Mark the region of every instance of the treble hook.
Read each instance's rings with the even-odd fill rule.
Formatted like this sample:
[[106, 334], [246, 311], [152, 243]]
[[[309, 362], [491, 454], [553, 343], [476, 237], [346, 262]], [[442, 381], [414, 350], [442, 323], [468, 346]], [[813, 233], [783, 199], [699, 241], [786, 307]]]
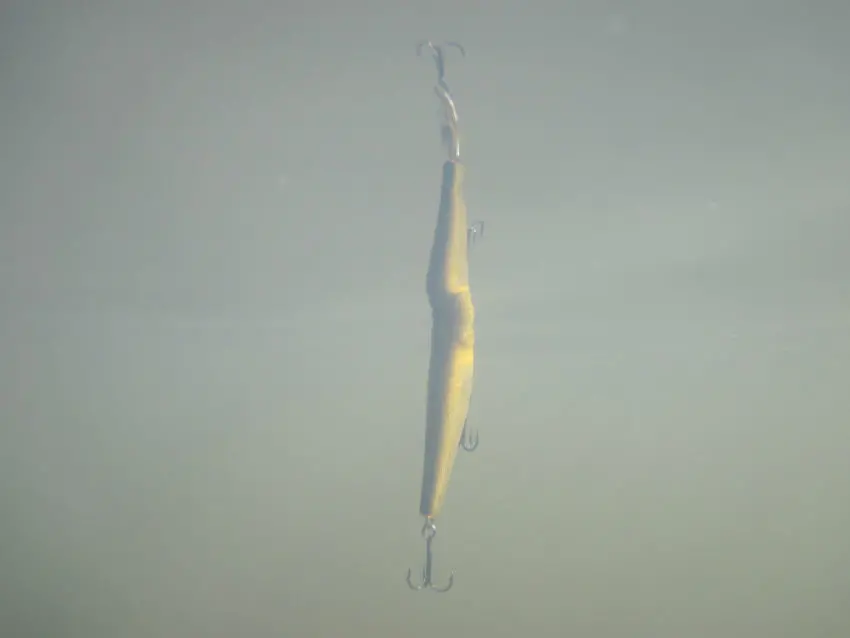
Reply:
[[438, 84], [448, 90], [448, 88], [445, 83], [445, 64], [444, 49], [447, 47], [454, 47], [458, 49], [465, 58], [465, 50], [463, 46], [456, 42], [446, 42], [442, 44], [437, 44], [430, 40], [420, 41], [417, 47], [417, 54], [421, 55], [422, 49], [427, 46], [432, 52], [437, 69], [438, 77]]
[[459, 444], [465, 451], [470, 452], [474, 451], [479, 446], [479, 436], [476, 430], [471, 437], [468, 432], [467, 421], [465, 421]]
[[432, 580], [432, 555], [431, 544], [436, 534], [436, 526], [434, 522], [430, 517], [426, 517], [424, 525], [421, 532], [426, 542], [426, 557], [425, 564], [422, 570], [422, 582], [418, 585], [414, 585], [411, 581], [412, 570], [408, 569], [407, 582], [410, 588], [414, 590], [421, 590], [428, 589], [442, 594], [452, 588], [453, 582], [454, 572], [451, 572], [448, 583], [445, 587], [440, 588], [433, 585]]
[[420, 41], [417, 47], [417, 54], [421, 55], [425, 47], [430, 49], [437, 68], [437, 83], [434, 88], [437, 95], [443, 102], [445, 107], [447, 123], [443, 126], [443, 136], [449, 150], [449, 160], [454, 161], [460, 161], [460, 146], [458, 130], [458, 116], [456, 107], [449, 88], [445, 80], [445, 47], [456, 47], [465, 58], [465, 50], [462, 45], [456, 42], [447, 42], [440, 45], [429, 40]]

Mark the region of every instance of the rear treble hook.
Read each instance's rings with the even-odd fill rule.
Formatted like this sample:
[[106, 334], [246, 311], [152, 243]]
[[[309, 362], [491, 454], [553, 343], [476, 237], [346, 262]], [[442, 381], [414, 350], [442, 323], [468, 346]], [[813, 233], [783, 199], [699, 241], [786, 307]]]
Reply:
[[432, 582], [432, 565], [433, 557], [432, 555], [431, 544], [436, 534], [436, 526], [434, 522], [430, 517], [426, 517], [424, 525], [421, 532], [426, 542], [426, 557], [425, 564], [422, 570], [422, 582], [418, 585], [414, 585], [411, 581], [412, 570], [408, 569], [407, 582], [410, 588], [414, 590], [420, 590], [429, 589], [436, 592], [441, 593], [447, 592], [453, 585], [454, 572], [451, 572], [448, 583], [445, 587], [435, 587]]

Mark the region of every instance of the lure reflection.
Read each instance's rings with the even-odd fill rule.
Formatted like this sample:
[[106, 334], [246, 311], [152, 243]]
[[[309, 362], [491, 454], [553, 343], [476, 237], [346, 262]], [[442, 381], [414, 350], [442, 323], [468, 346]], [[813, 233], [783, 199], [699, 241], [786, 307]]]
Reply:
[[[419, 44], [419, 54], [427, 46], [431, 51], [437, 67], [438, 79], [435, 90], [445, 109], [444, 133], [448, 148], [448, 159], [443, 165], [441, 199], [431, 252], [427, 280], [427, 292], [432, 312], [431, 350], [428, 381], [424, 462], [419, 512], [425, 519], [422, 533], [426, 543], [426, 558], [420, 584], [414, 585], [409, 570], [407, 578], [410, 588], [444, 592], [452, 587], [454, 574], [450, 574], [447, 585], [439, 588], [432, 583], [432, 542], [436, 534], [435, 520], [442, 508], [457, 453], [460, 447], [472, 451], [478, 444], [478, 436], [470, 437], [466, 425], [472, 391], [474, 355], [474, 311], [469, 284], [468, 249], [483, 229], [481, 223], [469, 226], [462, 189], [465, 169], [460, 160], [457, 108], [445, 81], [444, 48], [429, 41]], [[450, 43], [463, 53], [463, 48], [455, 43]]]

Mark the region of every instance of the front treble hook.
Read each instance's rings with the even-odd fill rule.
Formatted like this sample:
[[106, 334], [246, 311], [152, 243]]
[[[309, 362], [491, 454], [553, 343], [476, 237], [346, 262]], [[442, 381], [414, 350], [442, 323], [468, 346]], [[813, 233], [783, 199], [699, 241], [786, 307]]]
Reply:
[[445, 79], [445, 47], [456, 47], [465, 57], [465, 49], [458, 42], [450, 42], [439, 44], [426, 40], [419, 43], [417, 47], [417, 54], [421, 55], [424, 48], [429, 48], [437, 68], [437, 82], [434, 88], [435, 92], [444, 105], [446, 120], [442, 130], [444, 141], [447, 145], [449, 153], [449, 161], [460, 161], [460, 145], [458, 127], [458, 115], [454, 100]]
[[433, 585], [432, 580], [432, 565], [433, 557], [432, 555], [431, 544], [436, 534], [436, 526], [434, 522], [430, 517], [426, 517], [422, 532], [424, 538], [426, 543], [426, 557], [425, 564], [422, 570], [422, 580], [419, 585], [415, 585], [411, 582], [412, 570], [408, 569], [407, 582], [410, 588], [414, 590], [420, 590], [429, 589], [436, 592], [441, 593], [447, 592], [453, 585], [454, 572], [451, 572], [448, 583], [445, 587], [440, 588]]
[[417, 54], [421, 55], [423, 48], [428, 47], [431, 51], [437, 68], [438, 80], [438, 84], [448, 91], [448, 87], [445, 82], [445, 64], [444, 49], [447, 47], [454, 47], [458, 49], [465, 58], [465, 50], [463, 46], [456, 42], [447, 42], [443, 44], [437, 44], [430, 40], [420, 41], [417, 47]]

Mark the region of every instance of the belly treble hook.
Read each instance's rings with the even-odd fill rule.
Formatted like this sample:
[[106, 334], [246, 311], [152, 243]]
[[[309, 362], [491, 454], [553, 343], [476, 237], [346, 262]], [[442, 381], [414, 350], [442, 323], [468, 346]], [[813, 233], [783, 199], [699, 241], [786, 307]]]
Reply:
[[479, 446], [479, 435], [477, 431], [470, 433], [468, 426], [468, 419], [464, 423], [464, 425], [459, 445], [463, 449], [468, 452], [474, 451]]
[[[468, 417], [464, 424], [463, 430], [459, 444], [461, 448], [468, 452], [473, 452], [479, 446], [479, 435], [477, 431], [472, 432], [468, 426]], [[476, 221], [467, 228], [467, 250], [469, 250], [478, 237], [483, 237], [484, 225], [484, 221]]]

